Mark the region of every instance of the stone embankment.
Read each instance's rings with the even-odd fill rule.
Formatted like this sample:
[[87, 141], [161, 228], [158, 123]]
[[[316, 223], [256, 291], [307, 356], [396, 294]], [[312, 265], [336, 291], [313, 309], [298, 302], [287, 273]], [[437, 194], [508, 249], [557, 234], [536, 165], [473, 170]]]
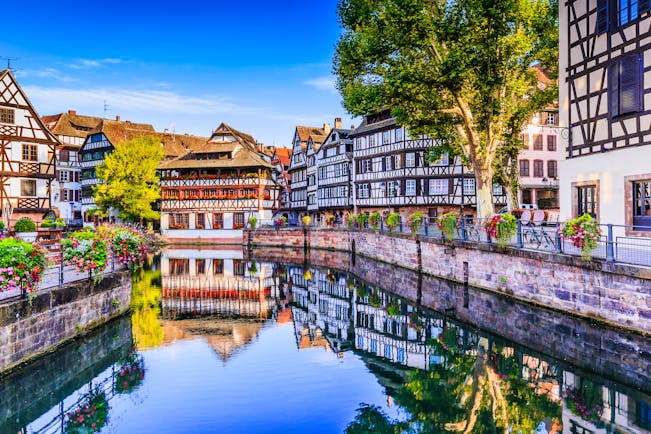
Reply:
[[[651, 341], [643, 334], [605, 326], [574, 315], [563, 315], [554, 310], [515, 300], [509, 295], [477, 288], [467, 285], [359, 256], [354, 257], [348, 252], [313, 249], [305, 251], [301, 248], [252, 248], [247, 259], [303, 266], [327, 267], [349, 273], [372, 285], [394, 293], [414, 304], [443, 313], [448, 318], [494, 334], [485, 336], [498, 342], [501, 336], [525, 348], [527, 353], [539, 354], [556, 359], [558, 363], [573, 372], [578, 368], [633, 387], [647, 389], [651, 383]], [[621, 392], [632, 392], [619, 386]]]
[[132, 284], [131, 275], [124, 270], [107, 276], [97, 286], [87, 280], [70, 283], [60, 288], [55, 288], [35, 293], [31, 300], [21, 299], [0, 304], [0, 375], [53, 350], [93, 328], [125, 313], [130, 306]]
[[289, 247], [313, 250], [341, 251], [460, 283], [465, 283], [481, 289], [508, 295], [516, 299], [651, 335], [651, 269], [596, 260], [587, 262], [578, 257], [535, 251], [500, 247], [493, 245], [458, 241], [448, 242], [438, 238], [398, 234], [390, 235], [366, 230], [352, 231], [329, 229], [306, 230], [302, 229], [272, 230], [247, 231], [244, 238], [250, 248], [277, 247]]

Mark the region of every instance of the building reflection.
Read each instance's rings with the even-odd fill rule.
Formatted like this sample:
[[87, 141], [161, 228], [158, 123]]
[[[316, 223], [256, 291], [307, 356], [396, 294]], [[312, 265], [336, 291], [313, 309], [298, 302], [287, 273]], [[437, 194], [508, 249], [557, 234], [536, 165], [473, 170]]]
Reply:
[[523, 384], [532, 392], [558, 407], [557, 417], [542, 419], [548, 432], [563, 432], [574, 433], [651, 432], [651, 397], [647, 394], [604, 379], [582, 373], [578, 369], [546, 355], [540, 354], [499, 337], [454, 320], [441, 313], [417, 306], [383, 289], [338, 271], [310, 266], [286, 266], [286, 275], [292, 298], [292, 314], [296, 341], [298, 349], [325, 348], [344, 358], [347, 351], [353, 351], [360, 356], [385, 388], [390, 399], [409, 378], [408, 373], [415, 369], [427, 371], [442, 365], [448, 366], [455, 357], [483, 358], [496, 380], [511, 393]]

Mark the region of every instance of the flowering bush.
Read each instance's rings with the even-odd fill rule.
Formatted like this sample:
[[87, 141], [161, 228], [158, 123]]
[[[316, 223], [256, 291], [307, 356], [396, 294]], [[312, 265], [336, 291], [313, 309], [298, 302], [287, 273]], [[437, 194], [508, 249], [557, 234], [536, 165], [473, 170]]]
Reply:
[[79, 231], [70, 235], [69, 238], [62, 240], [63, 256], [64, 263], [75, 266], [78, 271], [95, 271], [100, 272], [106, 267], [107, 251], [107, 247], [105, 242], [96, 233], [89, 231]]
[[601, 387], [587, 381], [581, 388], [567, 387], [564, 392], [565, 404], [572, 413], [599, 426], [601, 423], [601, 416], [603, 412], [603, 403], [601, 395]]
[[381, 215], [377, 212], [372, 212], [368, 217], [368, 221], [375, 231], [377, 231], [379, 226], [381, 222]]
[[109, 407], [105, 393], [99, 390], [95, 390], [90, 392], [84, 405], [72, 412], [67, 414], [68, 419], [66, 423], [66, 433], [90, 433], [99, 432], [106, 423], [108, 418], [108, 413]]
[[274, 220], [274, 226], [277, 228], [275, 229], [287, 227], [286, 226], [287, 224], [287, 218], [284, 216], [280, 216], [280, 217]]
[[131, 230], [124, 228], [119, 228], [112, 232], [111, 250], [120, 263], [129, 266], [133, 266], [134, 269], [141, 266], [145, 261], [147, 250], [143, 237]]
[[457, 214], [453, 212], [449, 212], [443, 214], [437, 218], [436, 222], [437, 226], [445, 237], [447, 239], [450, 241], [454, 239], [455, 233], [457, 226], [459, 220]]
[[329, 215], [325, 220], [326, 224], [331, 227], [334, 226], [336, 220], [334, 215]]
[[114, 382], [116, 393], [129, 393], [131, 392], [142, 383], [145, 374], [144, 361], [134, 350], [128, 357], [116, 374]]
[[393, 212], [388, 215], [387, 220], [387, 225], [392, 233], [394, 232], [396, 228], [400, 225], [401, 219], [401, 217], [399, 213]]
[[304, 227], [308, 227], [311, 225], [311, 221], [312, 221], [311, 217], [307, 215], [306, 215], [301, 218], [303, 219], [301, 219], [304, 226]]
[[412, 234], [414, 234], [415, 235], [418, 231], [423, 222], [424, 218], [422, 213], [420, 212], [415, 212], [409, 216], [407, 220], [411, 230]]
[[32, 291], [36, 289], [46, 266], [46, 259], [43, 251], [39, 246], [14, 238], [5, 238], [0, 240], [0, 292], [16, 289], [23, 289], [26, 291]]
[[565, 239], [570, 240], [574, 247], [578, 248], [581, 252], [582, 259], [591, 260], [592, 251], [596, 248], [601, 235], [601, 230], [597, 221], [593, 219], [590, 215], [586, 213], [579, 217], [568, 221], [564, 224], [561, 230], [561, 236]]
[[517, 231], [517, 220], [512, 214], [497, 214], [484, 223], [484, 228], [487, 234], [492, 238], [496, 239], [499, 246], [504, 248]]

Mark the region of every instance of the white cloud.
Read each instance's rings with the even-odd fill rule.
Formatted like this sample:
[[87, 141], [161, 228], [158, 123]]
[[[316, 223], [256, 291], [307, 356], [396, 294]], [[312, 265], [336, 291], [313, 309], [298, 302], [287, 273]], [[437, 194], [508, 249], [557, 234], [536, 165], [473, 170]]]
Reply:
[[303, 84], [316, 88], [320, 90], [326, 91], [337, 94], [335, 76], [322, 76], [324, 77], [319, 77], [312, 79], [307, 80], [303, 82]]
[[55, 68], [48, 67], [41, 70], [21, 70], [17, 73], [19, 77], [36, 77], [40, 78], [57, 80], [63, 82], [74, 82], [79, 80], [66, 74], [61, 71]]
[[124, 63], [124, 60], [117, 58], [105, 58], [103, 59], [80, 59], [68, 65], [69, 68], [74, 69], [83, 69], [98, 68], [102, 66], [109, 65], [114, 65]]

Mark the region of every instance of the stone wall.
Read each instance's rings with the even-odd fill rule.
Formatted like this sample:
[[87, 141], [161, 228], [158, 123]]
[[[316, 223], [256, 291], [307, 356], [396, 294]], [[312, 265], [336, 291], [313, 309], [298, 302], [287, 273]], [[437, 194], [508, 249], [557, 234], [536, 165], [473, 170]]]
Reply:
[[351, 231], [324, 229], [320, 230], [257, 230], [250, 234], [250, 246], [300, 247], [304, 245], [312, 249], [353, 251], [358, 255], [412, 270], [421, 270], [426, 274], [459, 282], [466, 282], [472, 286], [509, 295], [517, 299], [645, 333], [651, 333], [651, 269], [623, 264], [610, 263], [597, 259], [587, 262], [578, 257], [550, 253], [509, 248], [500, 249], [497, 245], [472, 243], [456, 241], [452, 243], [430, 237], [415, 238], [402, 234], [392, 235], [375, 233], [371, 231]]
[[0, 305], [0, 373], [6, 371], [35, 358], [82, 334], [92, 328], [126, 312], [130, 305], [132, 282], [128, 271], [105, 276], [101, 283], [94, 285], [88, 281], [75, 282], [62, 287], [36, 293], [31, 300], [18, 300]]
[[[578, 373], [596, 373], [603, 377], [631, 387], [651, 392], [651, 340], [641, 334], [600, 325], [592, 321], [519, 301], [508, 295], [477, 288], [358, 256], [354, 261], [349, 253], [310, 250], [304, 254], [298, 249], [263, 248], [254, 250], [251, 259], [292, 264], [300, 266], [307, 263], [313, 266], [332, 268], [349, 273], [373, 285], [402, 296], [411, 303], [443, 313], [449, 318], [495, 335], [491, 339], [506, 339], [522, 347], [529, 353], [555, 359], [559, 363]], [[619, 385], [616, 390], [625, 390]]]

